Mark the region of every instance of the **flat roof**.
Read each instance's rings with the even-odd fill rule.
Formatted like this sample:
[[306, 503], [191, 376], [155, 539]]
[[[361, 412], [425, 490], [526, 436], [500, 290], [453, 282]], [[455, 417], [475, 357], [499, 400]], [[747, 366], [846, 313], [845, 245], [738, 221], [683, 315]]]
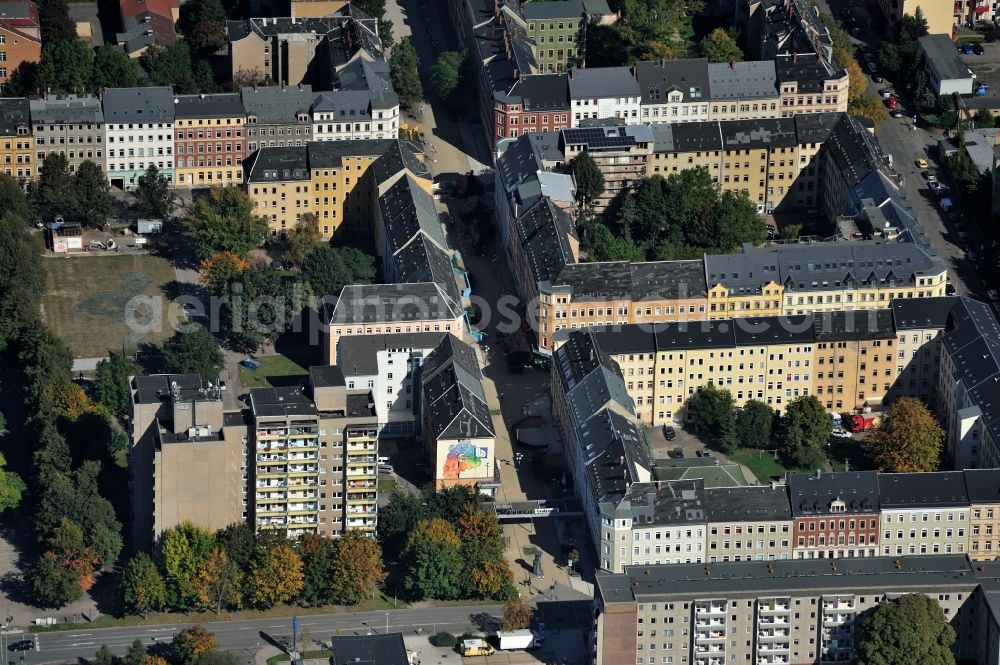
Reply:
[[958, 55], [955, 44], [948, 35], [942, 34], [923, 35], [918, 40], [928, 61], [942, 80], [973, 79], [968, 67]]

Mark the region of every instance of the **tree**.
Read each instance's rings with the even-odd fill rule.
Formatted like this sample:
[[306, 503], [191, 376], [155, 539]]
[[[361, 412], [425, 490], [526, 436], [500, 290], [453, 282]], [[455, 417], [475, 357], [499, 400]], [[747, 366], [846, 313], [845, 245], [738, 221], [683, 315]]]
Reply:
[[164, 580], [152, 559], [144, 552], [140, 551], [129, 560], [124, 569], [122, 577], [122, 596], [124, 605], [127, 610], [148, 617], [149, 610], [158, 610], [166, 606], [166, 588]]
[[34, 599], [42, 606], [56, 608], [78, 600], [83, 594], [78, 574], [61, 563], [54, 552], [48, 551], [40, 557], [31, 572], [30, 577]]
[[997, 119], [989, 109], [980, 109], [974, 117], [974, 121], [976, 129], [980, 129], [995, 128], [997, 124]]
[[749, 400], [737, 411], [735, 424], [737, 437], [742, 447], [761, 449], [769, 445], [774, 422], [775, 413], [768, 405], [757, 400]]
[[332, 602], [331, 581], [333, 577], [333, 562], [335, 554], [335, 545], [333, 540], [320, 535], [307, 533], [300, 537], [297, 544], [297, 551], [303, 563], [303, 586], [298, 602], [306, 606], [321, 606]]
[[4, 211], [4, 214], [10, 214], [26, 222], [30, 221], [32, 213], [31, 206], [26, 195], [19, 184], [11, 175], [5, 174], [0, 174], [0, 210]]
[[710, 63], [719, 63], [738, 62], [743, 60], [744, 54], [731, 34], [721, 27], [715, 29], [708, 35], [701, 40], [699, 46], [702, 56], [707, 58]]
[[314, 248], [321, 238], [317, 216], [313, 213], [305, 213], [293, 228], [285, 233], [288, 257], [296, 266], [301, 266], [306, 255]]
[[92, 70], [92, 89], [97, 90], [109, 88], [124, 88], [139, 87], [145, 83], [145, 76], [135, 60], [131, 58], [118, 46], [111, 44], [102, 44], [95, 49]]
[[228, 559], [236, 565], [239, 570], [244, 571], [248, 570], [251, 562], [255, 556], [257, 548], [257, 535], [251, 526], [245, 522], [236, 522], [215, 533], [215, 543], [224, 550]]
[[221, 613], [223, 607], [240, 605], [240, 583], [242, 579], [242, 571], [227, 555], [224, 549], [218, 546], [213, 548], [209, 555], [198, 568], [195, 584], [195, 595], [199, 606], [207, 608], [213, 608], [216, 613]]
[[735, 446], [735, 407], [732, 395], [728, 390], [718, 388], [710, 382], [688, 400], [686, 406], [688, 414], [698, 431], [708, 434], [716, 445], [723, 450], [732, 450]]
[[201, 654], [216, 649], [216, 642], [214, 634], [210, 632], [202, 626], [194, 625], [178, 631], [174, 636], [171, 646], [175, 661], [185, 665], [192, 665]]
[[232, 87], [234, 91], [238, 92], [244, 87], [264, 86], [269, 84], [270, 80], [267, 74], [260, 69], [255, 67], [245, 68], [242, 67], [237, 69], [232, 78]]
[[788, 403], [780, 423], [779, 446], [784, 457], [793, 464], [802, 467], [820, 467], [826, 463], [821, 450], [828, 442], [832, 427], [831, 419], [818, 399], [814, 395], [797, 398]]
[[501, 630], [509, 632], [526, 629], [530, 627], [533, 615], [533, 611], [527, 599], [521, 596], [508, 599], [503, 605], [501, 620]]
[[419, 495], [394, 489], [390, 495], [387, 504], [379, 510], [378, 519], [378, 535], [383, 551], [394, 552], [401, 551], [405, 543], [406, 537], [418, 521], [424, 518], [426, 513], [424, 503]]
[[62, 41], [52, 41], [44, 40], [38, 72], [40, 86], [54, 94], [84, 94], [90, 92], [93, 78], [93, 53], [88, 45], [75, 37]]
[[310, 297], [308, 284], [293, 279], [290, 275], [273, 264], [263, 267], [252, 267], [245, 271], [241, 282], [242, 290], [239, 298], [233, 298], [222, 305], [222, 327], [230, 347], [249, 353], [255, 352], [259, 346], [269, 340], [273, 341], [290, 327]]
[[382, 562], [382, 550], [377, 542], [355, 529], [348, 529], [342, 533], [341, 537], [336, 541], [332, 565], [331, 588], [333, 601], [339, 604], [353, 605], [374, 597], [378, 589], [386, 579], [387, 575]]
[[149, 81], [152, 85], [173, 86], [175, 93], [186, 94], [191, 94], [205, 91], [205, 83], [211, 85], [211, 81], [205, 81], [201, 79], [192, 60], [189, 45], [185, 40], [179, 40], [170, 45], [152, 44], [140, 58], [140, 63], [148, 74]]
[[70, 175], [68, 161], [64, 154], [55, 152], [47, 154], [38, 170], [38, 178], [28, 186], [33, 204], [43, 218], [50, 219], [59, 214], [67, 214], [72, 204], [73, 196], [72, 180]]
[[129, 647], [122, 661], [122, 665], [139, 665], [146, 658], [148, 654], [143, 643], [140, 639], [136, 639]]
[[196, 581], [198, 569], [202, 562], [195, 553], [188, 535], [178, 527], [165, 532], [161, 537], [159, 544], [159, 556], [164, 573], [168, 604], [174, 608], [184, 610], [194, 607], [197, 603], [196, 590]]
[[847, 71], [849, 80], [848, 101], [852, 103], [864, 97], [867, 91], [868, 84], [868, 80], [860, 65], [854, 57], [849, 55], [844, 57], [846, 61], [844, 68]]
[[577, 222], [582, 242], [588, 247], [591, 240], [591, 233], [589, 232], [594, 214], [594, 208], [598, 198], [605, 192], [605, 183], [603, 175], [592, 157], [585, 151], [576, 156], [568, 165], [576, 186], [576, 199], [579, 209]]
[[20, 504], [23, 494], [26, 490], [27, 486], [18, 474], [12, 471], [3, 470], [6, 464], [5, 456], [0, 452], [0, 515], [9, 510], [14, 510]]
[[116, 521], [114, 524], [100, 523], [93, 526], [87, 535], [87, 544], [101, 567], [106, 567], [114, 564], [123, 547], [123, 542], [120, 532], [119, 526]]
[[513, 574], [506, 560], [502, 559], [487, 560], [477, 564], [470, 564], [467, 595], [477, 598], [490, 598], [501, 599], [513, 596], [517, 593], [514, 587]]
[[44, 0], [37, 5], [42, 44], [72, 41], [79, 41], [77, 38], [76, 25], [69, 15], [69, 8], [66, 0]]
[[74, 176], [72, 184], [73, 200], [69, 210], [71, 218], [85, 226], [92, 228], [102, 228], [108, 220], [112, 212], [112, 198], [110, 193], [108, 180], [101, 167], [90, 160], [85, 160], [79, 166]]
[[166, 369], [169, 373], [194, 373], [200, 375], [203, 381], [215, 381], [224, 362], [224, 358], [217, 342], [210, 332], [200, 325], [189, 332], [178, 331], [164, 342], [162, 353]]
[[455, 599], [460, 598], [465, 587], [465, 565], [458, 546], [446, 541], [422, 539], [411, 539], [403, 553], [405, 575], [403, 581], [403, 589], [415, 599], [433, 598], [438, 599]]
[[109, 358], [100, 361], [96, 368], [94, 383], [94, 393], [99, 401], [114, 415], [122, 417], [127, 416], [131, 400], [131, 394], [129, 382], [130, 377], [140, 373], [140, 367], [129, 357], [111, 352]]
[[231, 252], [220, 252], [210, 257], [202, 260], [199, 267], [199, 283], [206, 288], [214, 295], [223, 295], [234, 281], [239, 280], [249, 267], [249, 261]]
[[278, 544], [265, 549], [251, 565], [248, 578], [249, 586], [248, 591], [249, 601], [256, 607], [267, 608], [279, 603], [286, 603], [297, 597], [303, 587], [304, 579], [302, 568], [302, 560], [291, 546], [286, 544]]
[[904, 397], [894, 401], [885, 413], [881, 426], [866, 439], [870, 456], [882, 472], [926, 472], [938, 470], [945, 434], [926, 405], [913, 397]]
[[419, 62], [417, 53], [409, 37], [404, 37], [393, 49], [389, 59], [391, 83], [400, 101], [400, 105], [405, 108], [410, 109], [423, 98], [423, 89], [418, 68]]
[[238, 187], [212, 187], [206, 195], [195, 199], [185, 220], [186, 234], [194, 244], [199, 257], [206, 258], [220, 251], [230, 251], [243, 258], [253, 249], [261, 245], [267, 236], [268, 224], [266, 218], [254, 214], [252, 200]]
[[[41, 302], [40, 298], [45, 289], [43, 272], [41, 268], [40, 247], [28, 230], [25, 218], [17, 216], [13, 211], [0, 214], [0, 332], [11, 338], [23, 328], [29, 328], [26, 335], [22, 336], [18, 345], [19, 360], [29, 384], [33, 384], [39, 373], [44, 372], [48, 363], [43, 361], [47, 357], [62, 369], [64, 360], [72, 364], [72, 355], [60, 356], [64, 348], [40, 347], [35, 344], [53, 340], [58, 347], [58, 341], [48, 332], [31, 325], [38, 320]], [[48, 353], [57, 350], [58, 359]], [[9, 182], [0, 178], [0, 183]], [[37, 365], [30, 361], [40, 361]], [[67, 376], [70, 370], [66, 367]]]
[[889, 112], [885, 105], [877, 96], [869, 94], [857, 99], [849, 105], [849, 113], [854, 116], [863, 118], [871, 122], [877, 130], [883, 122], [889, 118]]
[[481, 508], [472, 501], [462, 505], [455, 527], [462, 544], [463, 554], [470, 565], [475, 563], [503, 559], [503, 538], [502, 529], [495, 513]]
[[588, 258], [592, 261], [598, 262], [603, 261], [621, 261], [642, 262], [646, 260], [645, 250], [637, 245], [628, 237], [624, 235], [615, 235], [605, 224], [595, 224], [592, 241]]
[[115, 665], [117, 659], [113, 654], [107, 645], [102, 645], [95, 654], [95, 656], [91, 662], [91, 665]]
[[434, 92], [441, 100], [448, 100], [458, 89], [461, 83], [461, 68], [466, 56], [465, 52], [453, 51], [445, 51], [440, 54], [430, 70], [430, 83]]
[[226, 15], [220, 0], [191, 0], [181, 7], [178, 26], [188, 44], [196, 51], [203, 53], [212, 53], [222, 48], [226, 43], [225, 29]]
[[884, 600], [864, 615], [860, 622], [854, 654], [854, 662], [858, 665], [908, 665], [915, 662], [924, 665], [954, 665], [955, 659], [951, 649], [956, 640], [956, 634], [937, 601], [923, 593], [913, 593], [891, 600]]
[[158, 656], [150, 654], [145, 657], [141, 660], [139, 665], [169, 665], [165, 658]]
[[144, 217], [155, 219], [165, 219], [169, 217], [172, 210], [172, 195], [170, 189], [170, 178], [160, 173], [158, 169], [154, 164], [150, 164], [143, 175], [139, 176], [135, 193], [135, 207], [138, 213]]
[[303, 259], [301, 269], [302, 276], [310, 285], [317, 297], [338, 296], [344, 285], [369, 284], [374, 282], [376, 275], [374, 258], [354, 248], [348, 247], [334, 247], [330, 245], [315, 246]]

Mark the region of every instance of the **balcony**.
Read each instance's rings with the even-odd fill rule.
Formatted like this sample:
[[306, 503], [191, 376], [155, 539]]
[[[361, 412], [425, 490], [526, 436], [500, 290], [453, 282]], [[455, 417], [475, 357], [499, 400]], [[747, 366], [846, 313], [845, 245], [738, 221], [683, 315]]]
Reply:
[[348, 491], [354, 491], [377, 488], [377, 482], [364, 480], [349, 480], [347, 483], [347, 487]]
[[791, 607], [786, 603], [769, 603], [758, 606], [762, 614], [787, 613]]
[[288, 526], [314, 526], [318, 524], [318, 520], [314, 517], [290, 517], [288, 520]]
[[835, 614], [823, 615], [823, 626], [833, 626], [840, 625], [853, 619], [853, 615], [843, 614]]
[[760, 665], [785, 665], [790, 662], [786, 656], [778, 655], [762, 656], [764, 655], [758, 657], [756, 662]]
[[724, 626], [726, 622], [722, 619], [718, 618], [713, 618], [711, 619], [701, 619], [697, 620], [696, 624], [696, 628], [708, 627], [715, 626]]
[[699, 630], [696, 634], [696, 643], [707, 641], [723, 640], [726, 638], [726, 634], [725, 630], [709, 630], [703, 631]]
[[274, 480], [268, 481], [261, 481], [257, 480], [255, 484], [257, 488], [284, 488], [288, 486], [288, 483], [286, 482]]
[[758, 638], [761, 640], [786, 640], [789, 636], [789, 631], [786, 629], [773, 629], [771, 630], [764, 630], [758, 631]]
[[727, 609], [725, 604], [719, 604], [713, 603], [700, 604], [696, 605], [696, 615], [725, 615]]
[[789, 649], [789, 643], [787, 641], [780, 643], [762, 643], [758, 645], [758, 653], [765, 655], [772, 655], [780, 653], [786, 653]]
[[376, 521], [373, 519], [348, 519], [346, 525], [347, 527], [356, 528], [374, 528], [376, 525]]
[[853, 599], [851, 600], [829, 601], [824, 601], [823, 606], [824, 611], [837, 610], [855, 610], [855, 605]]
[[725, 649], [724, 644], [709, 644], [705, 645], [695, 645], [695, 653], [700, 654], [708, 654], [723, 653]]
[[296, 474], [315, 473], [318, 471], [318, 466], [314, 464], [289, 464], [287, 472]]
[[288, 510], [291, 512], [314, 512], [318, 510], [318, 504], [309, 502], [301, 502], [299, 503], [292, 503], [288, 504]]
[[763, 616], [758, 619], [758, 625], [769, 626], [785, 626], [789, 624], [787, 617], [779, 616]]

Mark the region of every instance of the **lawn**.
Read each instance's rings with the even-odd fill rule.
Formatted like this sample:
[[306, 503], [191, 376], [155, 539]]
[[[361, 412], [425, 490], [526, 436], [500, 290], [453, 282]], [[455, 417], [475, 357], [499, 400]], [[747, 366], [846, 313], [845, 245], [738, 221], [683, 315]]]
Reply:
[[851, 471], [871, 470], [875, 468], [868, 456], [861, 448], [861, 442], [856, 440], [833, 438], [827, 452], [827, 456], [834, 471], [842, 471], [847, 470], [848, 464]]
[[[261, 365], [257, 370], [251, 370], [240, 364], [239, 369], [239, 379], [245, 389], [265, 387], [274, 387], [274, 384], [281, 385], [287, 385], [287, 381], [279, 381], [280, 378], [302, 377], [308, 374], [308, 370], [285, 356], [281, 355], [266, 355], [253, 358]], [[275, 380], [273, 385], [271, 379]]]
[[109, 351], [134, 352], [140, 343], [160, 343], [174, 332], [169, 325], [168, 306], [164, 287], [175, 280], [174, 268], [165, 259], [147, 255], [110, 255], [50, 258], [45, 258], [46, 290], [43, 299], [43, 316], [47, 327], [68, 344], [75, 357], [105, 357]]
[[757, 478], [760, 483], [765, 484], [774, 479], [782, 479], [787, 471], [801, 471], [801, 469], [786, 467], [769, 452], [743, 448], [728, 455], [731, 460], [745, 465]]

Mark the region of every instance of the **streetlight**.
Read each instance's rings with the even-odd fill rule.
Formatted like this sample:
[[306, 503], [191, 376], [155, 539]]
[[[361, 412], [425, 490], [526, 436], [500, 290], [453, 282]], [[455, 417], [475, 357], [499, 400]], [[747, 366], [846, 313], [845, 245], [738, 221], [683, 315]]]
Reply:
[[389, 634], [389, 612], [385, 612], [386, 621], [386, 625], [385, 634]]

